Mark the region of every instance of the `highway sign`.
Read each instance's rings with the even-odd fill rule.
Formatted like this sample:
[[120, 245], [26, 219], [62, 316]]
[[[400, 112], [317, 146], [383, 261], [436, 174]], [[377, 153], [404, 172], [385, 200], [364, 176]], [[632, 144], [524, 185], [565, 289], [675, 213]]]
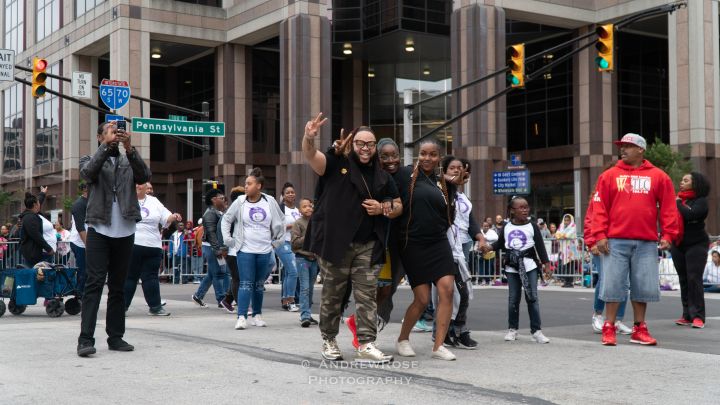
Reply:
[[15, 50], [5, 49], [0, 49], [0, 81], [14, 81]]
[[497, 195], [526, 195], [530, 194], [530, 174], [528, 170], [513, 170], [509, 171], [493, 171], [493, 193]]
[[150, 133], [164, 135], [196, 136], [225, 137], [225, 122], [219, 122], [192, 121], [159, 119], [132, 117], [132, 132], [141, 133]]
[[74, 71], [72, 74], [72, 96], [78, 98], [91, 99], [92, 83], [92, 74], [87, 72], [83, 72]]
[[124, 116], [120, 115], [105, 114], [105, 120], [106, 122], [117, 121], [123, 121], [125, 120]]
[[103, 79], [99, 87], [100, 87], [99, 91], [101, 100], [109, 109], [114, 110], [120, 109], [126, 105], [130, 98], [130, 89], [127, 81], [120, 81]]

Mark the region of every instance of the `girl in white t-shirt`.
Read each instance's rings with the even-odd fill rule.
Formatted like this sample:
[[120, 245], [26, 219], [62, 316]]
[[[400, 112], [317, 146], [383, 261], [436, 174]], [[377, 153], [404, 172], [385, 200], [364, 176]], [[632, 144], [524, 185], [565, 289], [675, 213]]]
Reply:
[[147, 183], [135, 186], [142, 220], [136, 224], [136, 232], [134, 236], [134, 244], [124, 291], [125, 307], [127, 311], [133, 299], [139, 279], [142, 279], [142, 290], [149, 309], [148, 315], [159, 316], [166, 316], [171, 315], [162, 308], [158, 274], [163, 255], [160, 227], [166, 228], [176, 221], [182, 221], [181, 215], [177, 213], [172, 213], [155, 197], [147, 194]]
[[[245, 184], [245, 195], [238, 197], [232, 204], [224, 215], [221, 221], [221, 230], [224, 244], [230, 249], [237, 249], [237, 259], [239, 274], [239, 289], [237, 299], [238, 318], [234, 328], [240, 330], [247, 328], [247, 314], [251, 299], [253, 315], [252, 325], [261, 327], [268, 326], [261, 316], [264, 291], [264, 283], [270, 273], [268, 264], [273, 253], [273, 248], [285, 242], [285, 216], [275, 199], [261, 192], [265, 181], [259, 168], [255, 168], [247, 178]], [[234, 228], [231, 236], [230, 229], [234, 223]]]
[[509, 329], [505, 337], [505, 341], [513, 341], [517, 339], [519, 318], [519, 305], [523, 288], [528, 309], [531, 327], [532, 339], [538, 343], [548, 343], [549, 339], [542, 333], [537, 287], [539, 270], [538, 266], [544, 266], [549, 261], [540, 230], [536, 224], [529, 221], [529, 206], [527, 200], [522, 197], [513, 197], [508, 204], [510, 220], [502, 229], [498, 240], [490, 246], [483, 246], [483, 251], [496, 250], [502, 250], [504, 254], [503, 266], [508, 280], [509, 299], [508, 312]]

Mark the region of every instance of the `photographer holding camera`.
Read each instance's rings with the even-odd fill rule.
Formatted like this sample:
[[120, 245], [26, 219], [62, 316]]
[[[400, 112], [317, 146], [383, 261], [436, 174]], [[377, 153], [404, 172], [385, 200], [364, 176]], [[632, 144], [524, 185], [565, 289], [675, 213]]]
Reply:
[[[123, 292], [134, 241], [137, 222], [142, 219], [135, 189], [135, 184], [144, 184], [150, 180], [151, 172], [131, 143], [130, 134], [125, 131], [125, 121], [101, 123], [97, 131], [98, 149], [92, 156], [88, 155], [82, 157], [79, 162], [81, 178], [88, 184], [88, 197], [85, 221], [87, 225], [86, 244], [86, 257], [87, 277], [82, 304], [81, 331], [78, 341], [77, 354], [84, 358], [96, 352], [94, 335], [101, 295], [106, 278], [108, 286], [106, 329], [109, 350], [131, 351], [135, 348], [122, 339], [125, 331], [125, 306]], [[126, 154], [120, 154], [119, 144], [123, 145]]]

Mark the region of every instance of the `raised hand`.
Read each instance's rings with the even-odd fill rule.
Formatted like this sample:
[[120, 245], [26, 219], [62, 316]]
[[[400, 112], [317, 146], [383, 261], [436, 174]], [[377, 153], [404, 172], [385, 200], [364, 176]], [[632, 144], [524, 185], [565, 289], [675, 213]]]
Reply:
[[340, 136], [339, 139], [334, 141], [333, 143], [333, 147], [337, 153], [345, 149], [347, 144], [350, 138], [349, 133], [345, 133], [344, 128], [341, 128], [340, 132]]
[[320, 112], [315, 118], [307, 122], [305, 130], [304, 136], [310, 139], [313, 139], [317, 137], [319, 133], [319, 129], [327, 122], [327, 118], [323, 118], [322, 112]]

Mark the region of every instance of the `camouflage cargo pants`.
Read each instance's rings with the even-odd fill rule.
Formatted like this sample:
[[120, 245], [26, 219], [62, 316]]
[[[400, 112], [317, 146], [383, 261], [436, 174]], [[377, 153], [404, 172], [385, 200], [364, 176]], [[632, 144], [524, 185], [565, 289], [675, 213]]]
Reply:
[[319, 258], [319, 263], [323, 277], [323, 283], [319, 326], [323, 339], [331, 339], [337, 336], [343, 308], [342, 307], [343, 299], [351, 281], [356, 309], [357, 336], [360, 344], [376, 341], [377, 325], [376, 315], [377, 311], [376, 295], [377, 283], [377, 278], [381, 265], [370, 266], [371, 257], [375, 242], [365, 243], [351, 243], [346, 252], [341, 262], [334, 264]]

